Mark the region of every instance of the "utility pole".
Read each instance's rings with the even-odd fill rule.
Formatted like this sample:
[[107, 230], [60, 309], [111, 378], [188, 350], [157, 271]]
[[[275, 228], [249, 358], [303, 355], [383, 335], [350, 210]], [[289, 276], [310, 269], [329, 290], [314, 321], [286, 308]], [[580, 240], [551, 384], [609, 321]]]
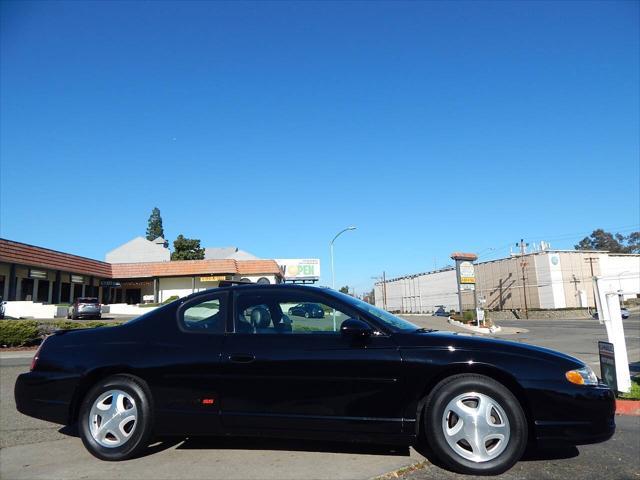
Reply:
[[383, 271], [383, 305], [385, 312], [387, 309], [387, 299], [386, 280], [386, 273], [387, 272]]
[[590, 270], [593, 288], [593, 297], [594, 307], [595, 309], [597, 304], [596, 301], [596, 296], [595, 283], [593, 282], [594, 276], [594, 272], [593, 263], [598, 261], [600, 259], [597, 257], [590, 256], [585, 258], [585, 262], [588, 262], [590, 266]]
[[525, 313], [525, 318], [529, 319], [528, 318], [528, 307], [527, 300], [526, 283], [525, 270], [527, 263], [524, 257], [528, 243], [524, 244], [524, 239], [521, 239], [521, 241], [515, 245], [520, 248], [521, 262], [522, 275], [523, 287], [524, 303]]

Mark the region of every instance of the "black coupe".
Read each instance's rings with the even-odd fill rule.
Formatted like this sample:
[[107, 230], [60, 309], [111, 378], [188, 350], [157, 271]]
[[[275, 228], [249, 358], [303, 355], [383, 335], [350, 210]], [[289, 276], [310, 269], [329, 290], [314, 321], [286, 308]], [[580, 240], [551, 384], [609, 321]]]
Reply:
[[288, 314], [292, 316], [301, 316], [307, 318], [324, 318], [324, 312], [323, 308], [319, 305], [315, 303], [302, 303], [291, 307], [288, 310]]
[[[604, 441], [614, 434], [614, 395], [583, 362], [558, 352], [522, 344], [423, 329], [357, 299], [327, 289], [290, 285], [228, 285], [185, 297], [120, 326], [58, 332], [46, 339], [36, 353], [30, 372], [20, 375], [14, 388], [18, 411], [30, 416], [63, 424], [77, 423], [82, 442], [91, 453], [102, 460], [122, 460], [135, 456], [157, 435], [253, 435], [357, 441], [407, 445], [425, 442], [444, 465], [463, 473], [498, 474], [517, 462], [529, 442], [572, 445]], [[292, 320], [286, 313], [290, 305], [313, 303], [330, 313], [319, 319]]]

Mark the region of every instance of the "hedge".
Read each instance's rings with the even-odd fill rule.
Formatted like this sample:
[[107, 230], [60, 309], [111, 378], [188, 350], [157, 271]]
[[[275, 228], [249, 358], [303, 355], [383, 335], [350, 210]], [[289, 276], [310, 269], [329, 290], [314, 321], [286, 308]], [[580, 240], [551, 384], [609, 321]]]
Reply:
[[0, 320], [0, 346], [4, 347], [25, 346], [34, 345], [39, 343], [43, 337], [52, 333], [57, 330], [62, 330], [82, 328], [92, 328], [106, 326], [116, 326], [122, 324], [122, 322], [102, 322], [98, 321], [84, 322], [59, 321], [38, 323], [40, 322], [29, 320]]
[[38, 341], [40, 337], [38, 322], [34, 321], [16, 320], [0, 320], [0, 345], [5, 346], [23, 346], [28, 344], [32, 344]]

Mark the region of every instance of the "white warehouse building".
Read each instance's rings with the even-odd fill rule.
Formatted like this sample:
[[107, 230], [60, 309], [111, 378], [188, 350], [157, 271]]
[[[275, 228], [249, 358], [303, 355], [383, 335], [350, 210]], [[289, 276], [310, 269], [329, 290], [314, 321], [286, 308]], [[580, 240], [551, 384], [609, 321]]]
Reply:
[[[490, 310], [523, 309], [526, 301], [528, 309], [550, 309], [595, 307], [592, 276], [618, 277], [640, 283], [640, 254], [620, 254], [603, 251], [559, 250], [544, 250], [475, 264], [475, 295], [484, 301], [484, 307]], [[441, 306], [447, 311], [458, 310], [458, 291], [455, 268], [450, 268], [392, 278], [375, 284], [375, 305], [393, 312], [420, 313], [431, 313]], [[463, 296], [463, 309], [475, 307], [474, 291], [464, 291]], [[522, 264], [524, 260], [524, 282]]]

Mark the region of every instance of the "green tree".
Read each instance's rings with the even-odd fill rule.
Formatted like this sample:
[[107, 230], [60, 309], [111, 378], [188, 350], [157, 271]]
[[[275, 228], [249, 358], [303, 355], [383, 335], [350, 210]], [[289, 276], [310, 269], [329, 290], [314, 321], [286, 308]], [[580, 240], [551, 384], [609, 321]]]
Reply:
[[148, 225], [146, 233], [146, 240], [152, 241], [160, 237], [164, 237], [164, 233], [162, 219], [160, 211], [157, 207], [154, 207], [148, 221]]
[[204, 259], [204, 248], [200, 248], [200, 239], [187, 239], [181, 233], [173, 243], [174, 247], [174, 250], [171, 255], [171, 260], [200, 260]]
[[640, 232], [633, 232], [626, 236], [619, 233], [613, 234], [602, 229], [597, 229], [592, 232], [590, 236], [583, 238], [579, 243], [575, 245], [575, 248], [581, 250], [605, 250], [614, 253], [640, 253]]
[[339, 291], [342, 293], [349, 294], [349, 288], [348, 286], [344, 286], [339, 289]]

